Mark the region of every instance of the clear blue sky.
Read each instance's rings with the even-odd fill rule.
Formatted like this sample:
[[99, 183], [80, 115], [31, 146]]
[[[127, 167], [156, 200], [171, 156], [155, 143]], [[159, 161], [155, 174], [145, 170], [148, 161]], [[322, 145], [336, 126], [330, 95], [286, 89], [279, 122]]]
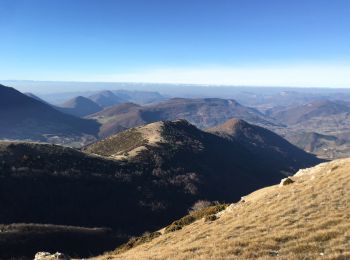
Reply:
[[[318, 74], [329, 68], [331, 71], [328, 84], [332, 84], [331, 77], [338, 78], [333, 85], [342, 86], [350, 83], [346, 78], [350, 63], [350, 0], [345, 0], [0, 0], [0, 79], [62, 80], [151, 81], [187, 81], [200, 82], [201, 74], [208, 74], [208, 83], [214, 83], [251, 84], [248, 77], [258, 77], [265, 86], [270, 80], [261, 76], [267, 68], [271, 73], [270, 78], [275, 77], [272, 71], [283, 68], [278, 75], [302, 75], [301, 71], [294, 71], [300, 68], [304, 71], [309, 69], [311, 74]], [[301, 80], [304, 85], [317, 83], [314, 78], [306, 77]], [[281, 85], [299, 85], [298, 81], [281, 81]], [[219, 80], [226, 77], [228, 82]], [[239, 75], [232, 78], [227, 75]], [[157, 77], [161, 72], [164, 77]]]

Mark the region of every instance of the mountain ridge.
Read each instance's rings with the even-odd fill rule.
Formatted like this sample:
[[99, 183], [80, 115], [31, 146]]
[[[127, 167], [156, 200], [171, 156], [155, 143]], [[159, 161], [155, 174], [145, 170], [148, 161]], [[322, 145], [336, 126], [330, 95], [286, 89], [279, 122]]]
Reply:
[[106, 91], [101, 91], [88, 97], [91, 100], [100, 106], [105, 108], [113, 105], [120, 104], [125, 102], [127, 101], [123, 99], [114, 94], [113, 92], [109, 90], [104, 90]]
[[79, 142], [86, 143], [92, 140], [96, 139], [99, 127], [98, 123], [92, 120], [77, 118], [73, 116], [62, 113], [53, 108], [52, 106], [27, 96], [12, 88], [0, 85], [0, 118], [1, 122], [0, 127], [0, 138], [5, 139], [31, 140], [53, 142], [72, 143]]
[[76, 97], [71, 99], [65, 102], [58, 107], [57, 108], [63, 112], [79, 117], [84, 117], [98, 112], [104, 109], [99, 105], [90, 99], [82, 96], [78, 96]]
[[240, 105], [237, 101], [214, 98], [191, 99], [179, 98], [174, 98], [158, 103], [140, 107], [130, 106], [128, 110], [119, 111], [119, 107], [124, 105], [114, 106], [90, 116], [89, 118], [98, 120], [102, 125], [100, 133], [100, 137], [106, 137], [112, 134], [117, 133], [128, 128], [163, 120], [169, 120], [184, 119], [200, 128], [204, 129], [210, 127], [220, 124], [233, 117], [240, 118], [252, 123], [268, 126], [277, 124], [273, 120], [267, 117], [262, 113], [255, 109]]
[[284, 110], [273, 112], [272, 110], [271, 116], [277, 119], [286, 124], [291, 124], [291, 125], [300, 123], [311, 119], [315, 117], [334, 115], [344, 113], [350, 113], [350, 107], [341, 103], [335, 101], [325, 100], [317, 100], [312, 102], [305, 104], [284, 109]]

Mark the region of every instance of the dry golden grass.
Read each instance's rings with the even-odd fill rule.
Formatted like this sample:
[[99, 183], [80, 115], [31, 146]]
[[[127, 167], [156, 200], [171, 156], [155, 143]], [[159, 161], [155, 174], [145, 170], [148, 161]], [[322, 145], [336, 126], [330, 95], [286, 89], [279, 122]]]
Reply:
[[164, 141], [161, 134], [163, 122], [157, 122], [129, 129], [120, 133], [111, 136], [89, 146], [85, 150], [87, 152], [112, 158], [113, 159], [127, 159], [135, 156], [142, 151], [146, 149], [146, 145], [151, 146], [155, 146], [159, 143]]
[[108, 254], [97, 258], [100, 259], [350, 259], [350, 159], [343, 159], [320, 165], [310, 169], [302, 171], [292, 177], [295, 183], [285, 186], [274, 186], [259, 190], [247, 196], [240, 202], [231, 205], [225, 210], [218, 214], [219, 218], [214, 221], [199, 220], [177, 231], [160, 236], [147, 243], [138, 246], [121, 254]]

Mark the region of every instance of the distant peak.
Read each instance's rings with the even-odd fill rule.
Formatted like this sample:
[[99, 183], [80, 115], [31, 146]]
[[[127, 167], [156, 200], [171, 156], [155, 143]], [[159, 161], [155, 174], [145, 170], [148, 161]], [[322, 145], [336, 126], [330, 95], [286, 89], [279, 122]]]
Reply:
[[153, 146], [157, 146], [161, 143], [166, 143], [170, 141], [166, 136], [171, 136], [171, 139], [186, 135], [190, 136], [194, 129], [198, 129], [187, 121], [182, 119], [171, 121], [159, 121], [128, 129], [113, 135], [95, 143], [86, 148], [87, 151], [116, 159], [124, 159], [131, 158], [137, 155], [142, 151], [146, 150]]
[[111, 91], [109, 90], [106, 90], [96, 93], [102, 95], [107, 95], [114, 96], [114, 93]]
[[74, 98], [74, 99], [78, 101], [82, 101], [91, 100], [82, 96], [78, 96]]
[[228, 134], [233, 134], [238, 130], [240, 129], [252, 127], [252, 125], [241, 119], [233, 118], [232, 118], [223, 123], [223, 124], [215, 126], [215, 127], [208, 129], [211, 132], [220, 132]]
[[78, 103], [93, 103], [93, 101], [89, 99], [82, 96], [78, 96], [68, 101], [67, 103], [71, 102]]
[[236, 127], [240, 125], [248, 125], [250, 124], [245, 121], [241, 119], [233, 118], [230, 119], [226, 121], [226, 122], [222, 124], [222, 126], [229, 127]]
[[95, 102], [90, 99], [87, 98], [82, 96], [78, 96], [69, 100], [62, 104], [62, 107], [75, 107], [81, 105], [93, 105], [98, 106]]

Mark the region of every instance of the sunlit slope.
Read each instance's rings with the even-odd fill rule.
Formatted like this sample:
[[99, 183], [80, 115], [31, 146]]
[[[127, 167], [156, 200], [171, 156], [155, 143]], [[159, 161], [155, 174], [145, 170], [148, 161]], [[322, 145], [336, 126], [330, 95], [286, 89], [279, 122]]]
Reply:
[[164, 234], [148, 243], [141, 245], [121, 254], [104, 256], [100, 259], [144, 259], [282, 259], [350, 259], [350, 159], [342, 159], [328, 163], [324, 163], [312, 168], [300, 171], [292, 177], [294, 183], [284, 186], [277, 185], [259, 190], [243, 198], [240, 202], [232, 204], [221, 214], [217, 220], [206, 222], [202, 219], [172, 233]]

